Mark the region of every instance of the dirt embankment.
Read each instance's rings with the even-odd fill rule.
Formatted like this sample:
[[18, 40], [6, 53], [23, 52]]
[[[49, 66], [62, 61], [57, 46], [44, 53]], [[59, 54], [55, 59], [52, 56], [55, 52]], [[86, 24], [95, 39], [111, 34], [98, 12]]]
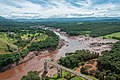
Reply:
[[34, 57], [39, 54], [39, 55], [42, 54], [42, 51], [38, 52], [36, 51], [32, 51], [34, 52], [29, 52], [27, 56], [23, 58], [22, 57], [19, 61], [12, 64], [10, 64], [5, 67], [0, 69], [0, 72], [4, 72], [4, 71], [12, 68], [21, 64], [30, 60]]

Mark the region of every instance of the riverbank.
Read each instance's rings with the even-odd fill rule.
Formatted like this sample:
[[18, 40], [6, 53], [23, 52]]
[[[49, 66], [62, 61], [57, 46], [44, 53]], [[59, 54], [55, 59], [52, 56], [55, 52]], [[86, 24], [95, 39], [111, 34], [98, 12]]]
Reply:
[[[59, 47], [54, 51], [46, 52], [46, 54], [44, 55], [42, 54], [35, 56], [29, 60], [25, 62], [20, 64], [17, 66], [5, 71], [5, 72], [0, 73], [0, 79], [3, 80], [20, 80], [20, 78], [24, 75], [26, 75], [29, 71], [34, 70], [39, 71], [41, 76], [42, 72], [43, 74], [44, 69], [44, 65], [43, 61], [46, 59], [49, 59], [54, 61], [57, 62], [57, 61], [60, 57], [64, 57], [66, 53], [76, 52], [74, 51], [79, 50], [91, 50], [91, 52], [99, 51], [103, 49], [105, 49], [102, 51], [111, 49], [112, 45], [113, 44], [107, 44], [111, 42], [114, 43], [118, 41], [116, 40], [112, 40], [112, 41], [109, 39], [95, 38], [83, 36], [68, 36], [65, 32], [61, 32], [57, 30], [54, 30], [53, 28], [54, 33], [59, 36], [61, 40], [60, 39], [61, 47], [59, 43]], [[55, 73], [56, 74], [55, 68], [51, 68], [52, 72], [48, 73], [50, 75], [47, 75], [52, 77]], [[102, 48], [105, 46], [107, 46], [107, 48]], [[99, 50], [94, 50], [97, 48], [99, 48]]]
[[[78, 36], [68, 36], [67, 34], [67, 39], [65, 36], [65, 44], [62, 48], [58, 50], [58, 52], [54, 58], [55, 59], [51, 59], [55, 62], [57, 62], [60, 57], [64, 57], [65, 56], [65, 52], [67, 53], [71, 52], [75, 52], [77, 50], [83, 50], [83, 47], [82, 49], [81, 46], [82, 44], [82, 47], [86, 46], [85, 47], [84, 49], [87, 50], [88, 50], [92, 53], [98, 53], [101, 57], [101, 54], [102, 52], [107, 50], [110, 51], [112, 47], [112, 45], [118, 41], [118, 40], [109, 39], [105, 39], [97, 37], [96, 38], [83, 36], [84, 35]], [[57, 68], [53, 67], [55, 66], [49, 65], [50, 69], [49, 67], [49, 71], [46, 75], [46, 76], [51, 77], [53, 77], [56, 73], [57, 75]], [[62, 37], [62, 35], [66, 35], [66, 33], [60, 33], [61, 35]], [[42, 69], [40, 72], [41, 76], [42, 74]], [[67, 40], [68, 39], [70, 40]], [[69, 47], [70, 46], [72, 47]], [[72, 51], [73, 50], [75, 51]], [[61, 53], [62, 52], [64, 53]]]
[[[66, 33], [62, 32], [57, 31], [62, 35], [60, 36], [65, 35], [67, 35], [67, 39], [66, 37], [64, 38], [66, 42], [65, 43], [65, 44], [58, 52], [54, 58], [55, 59], [51, 59], [55, 62], [57, 62], [60, 57], [64, 57], [65, 56], [65, 52], [68, 53], [69, 53], [69, 49], [71, 53], [72, 52], [75, 52], [77, 50], [83, 50], [83, 47], [82, 49], [81, 46], [82, 44], [82, 48], [83, 46], [85, 50], [88, 50], [92, 53], [98, 53], [101, 57], [102, 53], [101, 55], [102, 52], [108, 50], [106, 51], [110, 51], [112, 47], [112, 45], [118, 41], [119, 40], [109, 39], [105, 39], [98, 37], [95, 38], [91, 37], [87, 37], [83, 35], [77, 36], [68, 36]], [[47, 74], [48, 77], [52, 77], [57, 73], [57, 69], [51, 65], [49, 65], [50, 69], [49, 67], [49, 72]], [[42, 72], [41, 70], [40, 72]], [[70, 46], [72, 47], [69, 47]], [[75, 51], [72, 51], [73, 50]], [[61, 53], [62, 52], [64, 53]]]
[[[37, 56], [41, 55], [42, 56], [48, 55], [48, 53], [52, 53], [50, 52], [55, 51], [50, 49], [48, 50], [35, 51], [29, 52], [28, 55], [23, 58], [22, 58], [17, 62], [16, 62], [13, 64], [9, 64], [9, 65], [5, 67], [0, 69], [0, 72], [3, 72], [7, 70], [17, 66], [30, 60], [34, 57]], [[57, 50], [61, 48], [64, 44], [64, 40], [60, 39], [59, 42], [59, 44], [57, 48], [55, 49]]]
[[16, 66], [12, 67], [9, 69], [1, 73], [0, 74], [0, 79], [3, 80], [20, 80], [22, 76], [28, 73], [29, 71], [33, 70], [37, 70], [41, 69], [39, 67], [42, 65], [43, 66], [41, 62], [39, 61], [42, 60], [44, 58], [49, 57], [56, 54], [56, 51], [53, 51], [49, 52], [47, 51], [42, 53], [45, 53], [37, 56], [35, 56], [29, 60], [22, 63]]

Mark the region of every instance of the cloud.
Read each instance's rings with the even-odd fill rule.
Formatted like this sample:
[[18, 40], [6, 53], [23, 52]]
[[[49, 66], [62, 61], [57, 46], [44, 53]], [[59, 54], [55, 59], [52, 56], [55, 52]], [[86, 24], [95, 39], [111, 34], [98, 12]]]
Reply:
[[0, 0], [0, 15], [5, 17], [8, 18], [62, 18], [66, 18], [77, 17], [75, 18], [82, 17], [113, 17], [120, 17], [120, 7], [119, 5], [120, 1], [116, 0]]

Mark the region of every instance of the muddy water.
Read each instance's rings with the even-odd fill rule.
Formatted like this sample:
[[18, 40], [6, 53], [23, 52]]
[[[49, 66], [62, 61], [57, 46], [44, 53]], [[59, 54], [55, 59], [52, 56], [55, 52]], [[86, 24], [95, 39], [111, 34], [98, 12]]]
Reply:
[[75, 36], [70, 37], [66, 36], [64, 35], [66, 34], [61, 34], [57, 32], [54, 31], [55, 34], [61, 36], [59, 37], [65, 40], [65, 45], [64, 45], [59, 49], [57, 55], [56, 53], [56, 57], [66, 56], [65, 55], [65, 53], [75, 52], [76, 50], [80, 50], [85, 49], [83, 50], [88, 49], [89, 49], [89, 43], [84, 42], [82, 41], [83, 42], [79, 41], [79, 38]]
[[80, 40], [78, 37], [68, 37], [67, 35], [59, 33], [60, 32], [53, 31], [56, 33], [54, 34], [60, 35], [58, 36], [62, 39], [64, 39], [65, 45], [64, 45], [59, 49], [48, 54], [44, 55], [40, 55], [35, 57], [29, 61], [21, 64], [21, 65], [15, 67], [11, 69], [4, 71], [6, 72], [0, 73], [0, 80], [20, 80], [20, 78], [24, 75], [26, 75], [29, 71], [34, 70], [41, 71], [42, 73], [44, 65], [43, 64], [43, 60], [46, 59], [57, 59], [61, 57], [61, 56], [65, 56], [65, 53], [74, 52], [77, 50], [85, 49], [89, 49], [89, 45], [90, 45], [88, 42]]
[[39, 71], [43, 69], [43, 60], [45, 59], [52, 58], [57, 52], [58, 51], [54, 51], [46, 55], [41, 56], [37, 56], [27, 62], [24, 63], [19, 65], [20, 66], [17, 66], [2, 73], [0, 73], [0, 80], [20, 80], [20, 78], [24, 75], [26, 75], [29, 71], [34, 70], [35, 70]]

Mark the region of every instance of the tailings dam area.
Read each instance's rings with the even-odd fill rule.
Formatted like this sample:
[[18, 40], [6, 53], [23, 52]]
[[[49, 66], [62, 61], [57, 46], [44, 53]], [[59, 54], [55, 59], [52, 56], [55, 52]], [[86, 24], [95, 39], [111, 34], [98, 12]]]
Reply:
[[[39, 71], [41, 75], [42, 74], [44, 70], [44, 65], [43, 61], [46, 59], [50, 59], [51, 60], [56, 61], [61, 57], [65, 56], [66, 53], [75, 52], [77, 50], [88, 50], [92, 52], [99, 53], [101, 56], [101, 52], [107, 50], [111, 50], [112, 44], [113, 43], [115, 43], [119, 40], [107, 39], [103, 39], [98, 37], [96, 38], [89, 37], [83, 36], [68, 36], [66, 33], [58, 31], [55, 29], [51, 29], [55, 34], [59, 36], [59, 38], [63, 40], [64, 45], [60, 48], [54, 51], [48, 52], [45, 53], [47, 54], [42, 54], [34, 57], [30, 60], [28, 60], [28, 61], [21, 64], [15, 67], [0, 73], [0, 80], [20, 80], [22, 76], [27, 74], [29, 71], [34, 70]], [[51, 68], [48, 74], [47, 75], [51, 77], [52, 76], [57, 72], [55, 68]]]

